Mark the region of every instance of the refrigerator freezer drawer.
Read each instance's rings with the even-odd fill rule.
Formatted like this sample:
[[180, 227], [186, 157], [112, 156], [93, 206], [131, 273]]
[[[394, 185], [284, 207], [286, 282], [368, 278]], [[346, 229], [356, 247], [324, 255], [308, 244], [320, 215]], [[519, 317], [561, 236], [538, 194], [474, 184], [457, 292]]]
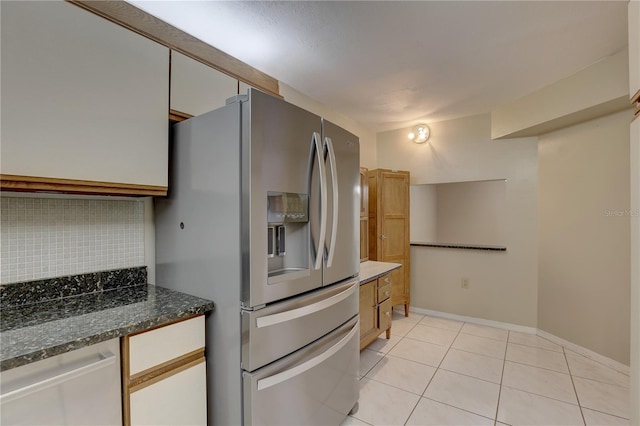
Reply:
[[247, 371], [253, 371], [293, 352], [331, 332], [358, 313], [359, 305], [358, 280], [357, 279], [326, 288], [298, 297], [286, 300], [256, 311], [242, 311], [242, 368]]
[[357, 402], [359, 394], [359, 322], [357, 316], [348, 322], [309, 347], [304, 348], [273, 364], [251, 373], [243, 372], [244, 414], [244, 425], [321, 425], [340, 424]]

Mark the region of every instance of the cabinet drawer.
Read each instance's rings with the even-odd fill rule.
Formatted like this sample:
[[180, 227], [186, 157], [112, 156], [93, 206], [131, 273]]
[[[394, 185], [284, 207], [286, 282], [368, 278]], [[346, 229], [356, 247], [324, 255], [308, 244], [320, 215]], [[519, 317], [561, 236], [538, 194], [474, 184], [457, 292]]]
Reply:
[[392, 304], [390, 298], [380, 304], [378, 309], [379, 321], [379, 330], [385, 330], [391, 326], [392, 316]]
[[129, 337], [129, 373], [132, 375], [205, 347], [205, 323], [204, 314], [190, 319], [165, 326], [146, 332]]
[[207, 418], [206, 365], [203, 359], [200, 363], [158, 382], [132, 393], [130, 399], [130, 409], [131, 425], [207, 425]]
[[392, 281], [391, 274], [388, 274], [378, 278], [378, 286], [379, 288], [384, 286], [391, 285], [392, 285]]
[[391, 288], [392, 288], [391, 284], [386, 284], [388, 285], [380, 286], [380, 284], [377, 291], [378, 303], [380, 303], [388, 299], [391, 295]]

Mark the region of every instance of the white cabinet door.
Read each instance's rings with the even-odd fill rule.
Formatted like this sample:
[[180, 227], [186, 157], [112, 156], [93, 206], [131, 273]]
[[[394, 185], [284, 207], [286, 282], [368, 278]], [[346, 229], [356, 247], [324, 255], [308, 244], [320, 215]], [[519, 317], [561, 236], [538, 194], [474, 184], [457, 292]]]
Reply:
[[167, 48], [65, 1], [1, 2], [2, 76], [2, 122], [1, 135], [2, 151], [1, 168], [3, 174], [161, 186], [167, 186], [169, 52]]
[[628, 29], [629, 43], [628, 47], [629, 51], [629, 93], [632, 97], [640, 91], [640, 1], [636, 0], [631, 0], [628, 5]]
[[131, 425], [207, 425], [206, 363], [203, 361], [196, 365], [132, 393], [130, 397], [130, 413]]
[[218, 108], [224, 106], [228, 98], [237, 94], [237, 80], [219, 71], [177, 52], [171, 51], [171, 91], [170, 104], [172, 110], [196, 116]]
[[123, 337], [124, 377], [125, 424], [138, 425], [205, 425], [207, 421], [207, 394], [205, 350], [205, 318], [203, 314], [192, 318], [133, 335]]

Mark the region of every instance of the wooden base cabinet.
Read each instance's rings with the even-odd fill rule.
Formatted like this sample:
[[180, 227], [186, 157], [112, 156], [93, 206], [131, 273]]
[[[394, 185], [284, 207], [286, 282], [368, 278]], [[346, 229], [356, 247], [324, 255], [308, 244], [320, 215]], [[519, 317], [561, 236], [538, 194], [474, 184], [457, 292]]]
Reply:
[[410, 176], [408, 171], [396, 171], [381, 169], [368, 171], [369, 223], [369, 260], [398, 263], [402, 264], [402, 267], [391, 272], [392, 286], [391, 304], [395, 306], [404, 304], [405, 316], [408, 316], [410, 301], [410, 249], [409, 216], [409, 190]]
[[362, 350], [371, 343], [376, 340], [381, 333], [386, 332], [386, 337], [388, 340], [391, 336], [392, 307], [391, 300], [391, 279], [390, 274], [386, 274], [376, 279], [375, 279], [360, 285], [360, 350]]
[[122, 344], [123, 374], [123, 425], [207, 425], [207, 403], [205, 349], [205, 317], [201, 315], [141, 333], [124, 337]]

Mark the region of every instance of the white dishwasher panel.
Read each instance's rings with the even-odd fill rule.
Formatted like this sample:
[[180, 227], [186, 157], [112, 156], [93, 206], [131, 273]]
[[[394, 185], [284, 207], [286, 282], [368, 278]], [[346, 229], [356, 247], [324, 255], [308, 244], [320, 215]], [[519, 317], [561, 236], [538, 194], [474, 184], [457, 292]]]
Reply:
[[3, 426], [14, 425], [118, 425], [122, 424], [121, 391], [120, 348], [118, 339], [110, 340], [2, 372], [0, 376], [0, 422]]

